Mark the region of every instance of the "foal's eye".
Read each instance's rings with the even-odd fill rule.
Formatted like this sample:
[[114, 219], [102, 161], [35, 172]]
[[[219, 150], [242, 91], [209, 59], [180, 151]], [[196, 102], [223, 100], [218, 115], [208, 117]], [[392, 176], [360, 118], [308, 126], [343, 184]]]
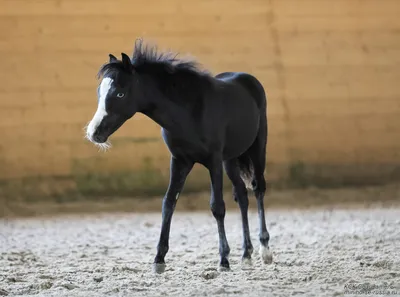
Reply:
[[117, 96], [119, 98], [123, 98], [125, 94], [123, 93], [117, 93], [116, 97]]

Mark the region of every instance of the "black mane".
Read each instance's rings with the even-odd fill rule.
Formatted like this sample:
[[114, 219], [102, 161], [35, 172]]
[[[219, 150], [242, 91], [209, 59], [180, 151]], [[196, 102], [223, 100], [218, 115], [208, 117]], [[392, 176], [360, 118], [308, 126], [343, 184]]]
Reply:
[[[144, 43], [142, 39], [136, 39], [133, 54], [131, 58], [131, 62], [134, 70], [138, 73], [144, 73], [157, 75], [164, 74], [175, 74], [181, 76], [178, 74], [185, 74], [191, 77], [203, 78], [204, 79], [212, 79], [211, 74], [201, 68], [198, 62], [191, 60], [177, 59], [178, 54], [171, 52], [163, 52], [159, 53], [155, 45], [151, 46]], [[122, 62], [123, 61], [118, 60], [104, 64], [98, 72], [98, 77], [116, 74], [119, 71], [123, 71], [124, 69]]]

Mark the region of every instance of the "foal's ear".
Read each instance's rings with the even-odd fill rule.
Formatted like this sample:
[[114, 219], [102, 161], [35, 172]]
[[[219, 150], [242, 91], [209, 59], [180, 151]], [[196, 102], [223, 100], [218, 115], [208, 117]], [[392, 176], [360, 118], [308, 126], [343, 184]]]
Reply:
[[110, 54], [109, 55], [109, 62], [113, 62], [117, 61], [117, 59], [114, 55]]
[[122, 61], [123, 65], [126, 70], [132, 71], [132, 64], [130, 59], [129, 56], [124, 53], [121, 53], [122, 59]]

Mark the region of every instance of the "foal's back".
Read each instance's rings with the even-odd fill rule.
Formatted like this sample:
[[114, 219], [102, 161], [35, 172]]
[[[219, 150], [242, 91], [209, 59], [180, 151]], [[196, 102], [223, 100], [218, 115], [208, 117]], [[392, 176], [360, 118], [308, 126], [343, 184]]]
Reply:
[[247, 73], [241, 72], [224, 72], [215, 76], [216, 79], [224, 82], [243, 87], [251, 96], [256, 103], [259, 108], [265, 107], [265, 101], [266, 101], [264, 88], [263, 87], [259, 80], [252, 75]]

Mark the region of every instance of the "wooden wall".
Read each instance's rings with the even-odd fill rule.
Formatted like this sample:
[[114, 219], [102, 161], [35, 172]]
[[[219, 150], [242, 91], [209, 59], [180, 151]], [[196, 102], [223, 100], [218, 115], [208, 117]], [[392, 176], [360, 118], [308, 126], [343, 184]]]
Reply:
[[[260, 78], [266, 88], [269, 100], [270, 137], [268, 147], [268, 158], [271, 163], [286, 166], [297, 162], [319, 166], [336, 166], [400, 164], [400, 0], [394, 0], [189, 0], [151, 1], [121, 0], [0, 0], [0, 126], [1, 130], [0, 155], [0, 178], [17, 178], [31, 176], [68, 176], [76, 172], [125, 170], [140, 167], [149, 156], [162, 167], [168, 166], [168, 154], [159, 136], [159, 127], [142, 116], [135, 116], [112, 137], [114, 148], [105, 154], [83, 139], [83, 128], [96, 110], [96, 74], [100, 65], [107, 60], [109, 52], [118, 55], [122, 51], [130, 54], [135, 38], [142, 36], [147, 40], [156, 42], [161, 49], [172, 49], [195, 57], [214, 73], [225, 71], [248, 71]], [[125, 161], [126, 156], [131, 156], [130, 162]]]

